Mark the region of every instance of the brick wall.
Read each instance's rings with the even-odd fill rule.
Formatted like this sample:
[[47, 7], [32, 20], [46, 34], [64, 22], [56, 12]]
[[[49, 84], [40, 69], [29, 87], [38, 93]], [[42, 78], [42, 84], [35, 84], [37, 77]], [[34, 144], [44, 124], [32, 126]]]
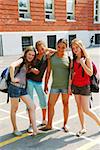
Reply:
[[16, 0], [12, 1], [8, 0], [0, 0], [0, 31], [22, 31], [55, 31], [74, 30], [100, 30], [100, 24], [94, 24], [93, 21], [94, 6], [93, 1], [95, 0], [76, 0], [76, 12], [75, 10], [76, 21], [74, 22], [67, 22], [66, 19], [66, 0], [55, 0], [55, 17], [56, 21], [54, 22], [49, 22], [45, 21], [44, 8], [44, 0], [30, 0], [30, 4], [31, 14], [32, 21], [21, 21], [19, 20], [18, 11], [18, 1]]

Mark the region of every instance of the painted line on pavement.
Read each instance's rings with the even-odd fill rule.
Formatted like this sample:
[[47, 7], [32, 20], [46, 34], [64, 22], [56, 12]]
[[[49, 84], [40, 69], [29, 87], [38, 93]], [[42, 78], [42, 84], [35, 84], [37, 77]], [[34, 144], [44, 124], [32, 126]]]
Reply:
[[[16, 141], [25, 137], [29, 136], [30, 135], [26, 133], [24, 134], [20, 137], [15, 137], [11, 139], [4, 141], [0, 143], [0, 147], [2, 147], [8, 144], [10, 144]], [[60, 121], [56, 121], [54, 124], [53, 122], [53, 127], [54, 129], [58, 129], [58, 130], [62, 131], [62, 129], [55, 126], [57, 124], [63, 121], [64, 120], [58, 120]], [[98, 143], [97, 141], [90, 138], [84, 137], [86, 136], [82, 136], [79, 138], [82, 138], [91, 142]], [[24, 116], [20, 115], [22, 114], [18, 114], [16, 115], [22, 118], [28, 119], [28, 117]], [[73, 119], [73, 118], [77, 117], [77, 114], [74, 115], [69, 117], [69, 119]], [[98, 107], [94, 107], [93, 110], [100, 108], [100, 106], [96, 106]], [[69, 133], [69, 134], [74, 135], [76, 135], [76, 133], [70, 132]], [[9, 113], [8, 111], [4, 110], [2, 111]], [[37, 121], [37, 123], [40, 123], [40, 121]], [[22, 113], [22, 112], [21, 111], [21, 113]], [[91, 143], [91, 145], [92, 145], [92, 144]]]
[[85, 144], [82, 146], [76, 149], [79, 150], [88, 150], [98, 144], [100, 145], [100, 137], [96, 139], [95, 140], [95, 141], [90, 142], [86, 144]]
[[[72, 119], [78, 116], [77, 112], [75, 115], [69, 116], [68, 120]], [[62, 120], [57, 121], [53, 124], [55, 125], [60, 123], [63, 122], [63, 118]], [[100, 106], [95, 106], [97, 107], [92, 108], [92, 110], [95, 110], [100, 108]]]
[[[25, 133], [20, 136], [14, 137], [10, 139], [4, 141], [0, 143], [0, 148], [9, 144], [11, 144], [17, 141], [26, 137], [31, 136], [32, 137], [29, 133]], [[38, 136], [46, 134], [46, 133], [43, 132], [38, 134], [34, 136], [33, 137], [33, 138], [38, 137]]]
[[[78, 137], [77, 138], [76, 133], [72, 132], [68, 132], [68, 134], [76, 136], [77, 139], [81, 138], [91, 142], [97, 142], [95, 143], [100, 144], [99, 139], [98, 141], [94, 139], [89, 138], [84, 136]], [[63, 129], [59, 128], [60, 127], [53, 126], [54, 129], [57, 129], [64, 132]]]

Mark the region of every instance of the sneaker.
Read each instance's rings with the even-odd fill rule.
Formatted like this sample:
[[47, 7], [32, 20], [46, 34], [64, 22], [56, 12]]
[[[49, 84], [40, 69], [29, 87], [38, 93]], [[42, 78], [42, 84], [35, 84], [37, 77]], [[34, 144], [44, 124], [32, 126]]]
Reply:
[[22, 134], [22, 132], [17, 130], [16, 130], [12, 133], [16, 136], [21, 136]]
[[30, 125], [28, 129], [27, 130], [28, 133], [32, 133], [33, 131], [33, 129], [31, 125]]
[[40, 125], [41, 126], [43, 126], [47, 125], [47, 121], [45, 120], [44, 119]]
[[87, 132], [87, 130], [85, 128], [81, 130], [77, 133], [76, 132], [76, 136], [78, 136], [79, 137]]

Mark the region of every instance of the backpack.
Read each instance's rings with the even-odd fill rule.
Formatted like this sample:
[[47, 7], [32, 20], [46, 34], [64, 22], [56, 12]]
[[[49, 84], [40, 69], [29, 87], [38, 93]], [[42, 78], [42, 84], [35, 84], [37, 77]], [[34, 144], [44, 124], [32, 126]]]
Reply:
[[[96, 75], [97, 73], [97, 69], [95, 64], [93, 63], [95, 62], [92, 62], [93, 70], [93, 74], [90, 78], [90, 91], [95, 93], [99, 93], [99, 80]], [[82, 68], [82, 77], [84, 77], [84, 70]]]
[[[8, 89], [9, 84], [11, 80], [10, 75], [10, 70], [8, 66], [7, 68], [5, 68], [2, 72], [0, 76], [0, 91], [6, 93], [7, 93], [7, 104], [9, 102], [9, 98]], [[20, 65], [17, 71], [14, 76], [16, 76], [18, 74], [25, 63], [24, 58], [23, 61]], [[21, 58], [22, 58], [22, 57], [21, 56]]]
[[9, 67], [8, 67], [4, 69], [1, 74], [0, 79], [0, 91], [6, 93], [7, 93], [8, 89], [8, 87], [10, 80], [10, 76]]

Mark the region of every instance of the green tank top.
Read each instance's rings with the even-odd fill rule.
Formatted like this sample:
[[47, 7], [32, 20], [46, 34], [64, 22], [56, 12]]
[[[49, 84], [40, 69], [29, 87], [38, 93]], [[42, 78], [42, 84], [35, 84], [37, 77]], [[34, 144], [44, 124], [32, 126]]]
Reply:
[[68, 57], [67, 52], [66, 52], [63, 57], [63, 58], [56, 57], [58, 56], [55, 54], [51, 57], [51, 62], [52, 76], [52, 83], [51, 88], [67, 89], [68, 89], [69, 75], [69, 64], [70, 62]]

